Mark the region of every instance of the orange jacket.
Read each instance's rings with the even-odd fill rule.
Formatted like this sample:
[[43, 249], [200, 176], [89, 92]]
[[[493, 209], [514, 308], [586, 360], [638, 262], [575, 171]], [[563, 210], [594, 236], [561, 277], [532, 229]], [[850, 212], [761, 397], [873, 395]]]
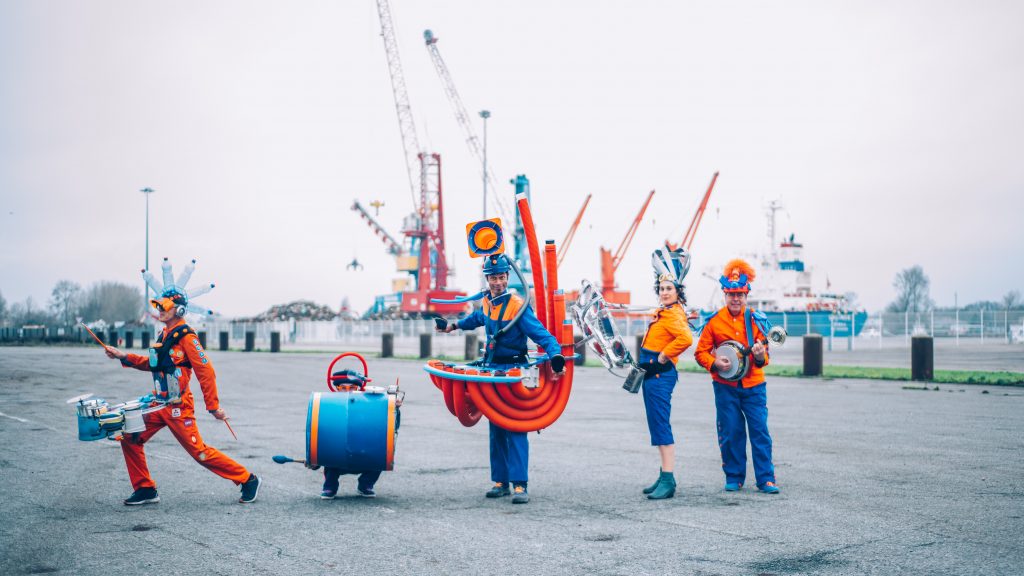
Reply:
[[651, 351], [663, 353], [675, 364], [680, 354], [692, 344], [693, 340], [685, 312], [679, 303], [656, 309], [653, 313], [653, 322], [649, 325], [641, 346]]
[[[747, 338], [745, 320], [746, 306], [739, 316], [732, 316], [726, 307], [724, 307], [708, 320], [704, 327], [695, 351], [695, 361], [710, 372], [714, 381], [723, 384], [731, 386], [737, 386], [737, 382], [728, 382], [719, 378], [716, 371], [711, 369], [715, 359], [713, 352], [722, 343], [729, 340], [735, 340], [749, 347], [754, 341]], [[765, 382], [763, 367], [769, 363], [768, 351], [766, 346], [764, 361], [762, 366], [757, 366], [752, 357], [749, 358], [749, 365], [747, 373], [738, 383], [742, 388], [749, 388]], [[761, 340], [765, 339], [756, 322], [752, 320], [751, 325], [755, 339]]]
[[[200, 383], [204, 398], [205, 407], [209, 411], [216, 411], [219, 407], [219, 402], [214, 369], [196, 334], [190, 333], [180, 340], [170, 351], [170, 357], [182, 372], [178, 380], [181, 391], [181, 407], [194, 409], [194, 398], [189, 388], [192, 372], [194, 371]], [[130, 367], [149, 372], [149, 357], [136, 354], [129, 354], [122, 362], [123, 366]], [[163, 329], [164, 339], [177, 328], [184, 325], [184, 320], [179, 318], [172, 324]], [[184, 365], [191, 364], [191, 368]], [[168, 375], [169, 379], [174, 376]]]

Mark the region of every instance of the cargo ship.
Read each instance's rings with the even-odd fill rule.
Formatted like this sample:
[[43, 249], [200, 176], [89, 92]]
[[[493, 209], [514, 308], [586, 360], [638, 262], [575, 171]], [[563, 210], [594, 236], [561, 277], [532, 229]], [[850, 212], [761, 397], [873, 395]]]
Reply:
[[[748, 304], [751, 308], [765, 313], [772, 325], [784, 326], [789, 336], [795, 337], [815, 333], [825, 336], [842, 337], [855, 336], [861, 333], [867, 320], [867, 311], [854, 309], [842, 293], [831, 290], [831, 283], [826, 279], [824, 290], [816, 291], [811, 268], [807, 267], [803, 259], [803, 244], [797, 241], [793, 233], [776, 244], [775, 237], [775, 213], [783, 207], [774, 201], [767, 206], [768, 220], [768, 233], [771, 250], [749, 257], [757, 272], [754, 288], [748, 298]], [[710, 315], [705, 311], [700, 316]]]

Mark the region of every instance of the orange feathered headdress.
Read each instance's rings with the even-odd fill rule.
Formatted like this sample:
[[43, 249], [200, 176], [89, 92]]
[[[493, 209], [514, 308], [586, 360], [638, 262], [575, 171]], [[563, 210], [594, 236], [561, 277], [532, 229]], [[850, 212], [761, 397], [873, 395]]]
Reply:
[[728, 293], [735, 292], [749, 292], [750, 288], [750, 283], [755, 279], [756, 275], [752, 266], [742, 259], [733, 259], [728, 262], [723, 270], [723, 274], [719, 280], [724, 292]]

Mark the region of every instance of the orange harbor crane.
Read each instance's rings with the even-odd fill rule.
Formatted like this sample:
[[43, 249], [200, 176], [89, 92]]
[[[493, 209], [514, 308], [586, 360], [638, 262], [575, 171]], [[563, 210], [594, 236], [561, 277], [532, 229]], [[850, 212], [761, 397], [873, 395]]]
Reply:
[[682, 241], [678, 244], [674, 244], [667, 240], [665, 242], [667, 248], [674, 250], [681, 247], [688, 251], [690, 251], [697, 230], [699, 226], [708, 203], [711, 194], [719, 175], [717, 170], [713, 176], [700, 204], [697, 209], [686, 232]]
[[557, 249], [557, 265], [560, 266], [566, 254], [588, 205], [592, 195], [588, 193], [574, 221], [567, 232], [565, 237]]
[[613, 256], [611, 252], [603, 247], [600, 248], [601, 264], [601, 286], [602, 294], [607, 302], [626, 305], [630, 304], [630, 292], [616, 290], [615, 273], [622, 261], [647, 209], [655, 191], [651, 190], [640, 210], [628, 230], [624, 238]]

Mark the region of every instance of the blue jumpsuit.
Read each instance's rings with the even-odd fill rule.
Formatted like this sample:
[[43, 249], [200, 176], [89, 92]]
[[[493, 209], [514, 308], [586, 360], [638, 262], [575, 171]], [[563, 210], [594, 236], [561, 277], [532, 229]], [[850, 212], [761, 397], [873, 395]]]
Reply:
[[[527, 354], [527, 338], [536, 343], [550, 357], [561, 353], [561, 347], [557, 340], [539, 321], [531, 307], [527, 307], [519, 321], [505, 333], [496, 337], [497, 332], [510, 322], [524, 303], [523, 299], [509, 291], [497, 297], [485, 296], [482, 307], [457, 323], [457, 327], [463, 330], [472, 330], [484, 325], [487, 336], [485, 363], [490, 367], [502, 369], [524, 364], [528, 361]], [[491, 480], [494, 482], [524, 484], [528, 482], [529, 443], [526, 433], [509, 431], [489, 422]]]

